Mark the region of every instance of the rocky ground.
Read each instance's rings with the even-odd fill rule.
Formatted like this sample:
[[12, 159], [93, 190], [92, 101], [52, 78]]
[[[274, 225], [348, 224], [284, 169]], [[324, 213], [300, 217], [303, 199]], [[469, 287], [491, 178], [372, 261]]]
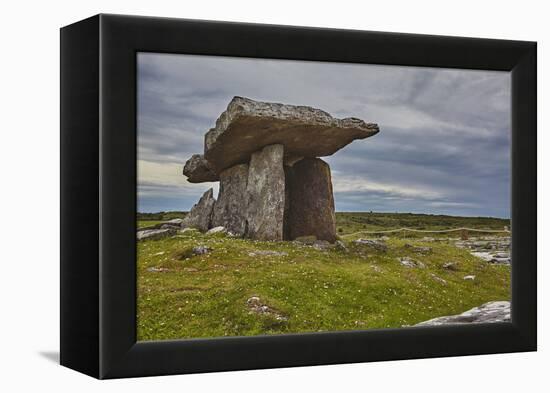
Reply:
[[509, 300], [510, 266], [504, 263], [495, 263], [479, 257], [476, 252], [486, 252], [496, 257], [509, 246], [509, 239], [488, 237], [472, 238], [466, 241], [455, 238], [401, 238], [397, 236], [372, 238], [356, 236], [332, 243], [307, 236], [292, 241], [274, 242], [243, 239], [228, 232], [220, 226], [203, 233], [190, 228], [182, 229], [175, 220], [140, 228], [138, 247], [138, 335], [141, 340], [172, 339], [190, 337], [213, 337], [229, 335], [246, 335], [412, 326], [436, 318], [435, 324], [503, 321], [504, 315], [482, 305], [488, 302]]
[[455, 241], [455, 246], [469, 250], [471, 254], [490, 263], [505, 264], [510, 265], [510, 244], [511, 240], [509, 236], [505, 237], [499, 236], [487, 236], [483, 237], [477, 237], [466, 240], [459, 240]]
[[450, 325], [474, 323], [484, 323], [507, 322], [511, 322], [511, 316], [510, 301], [496, 301], [487, 303], [486, 303], [478, 307], [475, 307], [463, 313], [456, 315], [440, 317], [425, 321], [415, 325], [416, 326], [431, 326]]

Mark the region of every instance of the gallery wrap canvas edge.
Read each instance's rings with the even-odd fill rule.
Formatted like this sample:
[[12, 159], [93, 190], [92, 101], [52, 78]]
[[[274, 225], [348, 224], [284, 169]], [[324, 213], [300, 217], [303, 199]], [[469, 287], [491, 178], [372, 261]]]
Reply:
[[[526, 351], [536, 350], [536, 43], [527, 42], [353, 31], [109, 15], [99, 15], [61, 29], [61, 364], [98, 378], [107, 378], [295, 366]], [[512, 71], [512, 323], [453, 327], [436, 327], [203, 339], [136, 343], [135, 219], [136, 205], [136, 53], [141, 51], [341, 62], [503, 70]]]

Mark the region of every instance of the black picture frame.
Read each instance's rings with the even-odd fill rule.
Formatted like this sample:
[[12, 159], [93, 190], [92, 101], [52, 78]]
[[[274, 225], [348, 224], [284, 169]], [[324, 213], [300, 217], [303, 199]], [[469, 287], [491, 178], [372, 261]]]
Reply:
[[[536, 42], [531, 42], [308, 28], [101, 14], [62, 28], [61, 33], [61, 364], [97, 378], [110, 378], [328, 364], [528, 351], [537, 350], [536, 295]], [[245, 57], [512, 71], [512, 322], [439, 327], [415, 327], [411, 328], [149, 342], [136, 342], [136, 53], [141, 51]]]

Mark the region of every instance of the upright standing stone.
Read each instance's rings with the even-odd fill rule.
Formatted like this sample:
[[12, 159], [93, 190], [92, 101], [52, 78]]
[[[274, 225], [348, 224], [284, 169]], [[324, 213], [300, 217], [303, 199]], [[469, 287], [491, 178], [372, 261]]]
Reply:
[[247, 189], [247, 237], [259, 240], [283, 240], [283, 224], [285, 204], [285, 172], [283, 167], [284, 147], [280, 144], [273, 144], [266, 147], [252, 154], [249, 166]]
[[206, 231], [210, 228], [211, 224], [212, 214], [214, 206], [216, 201], [213, 196], [213, 191], [211, 187], [209, 190], [205, 192], [198, 202], [198, 203], [194, 205], [188, 214], [183, 220], [182, 227], [192, 227], [198, 229], [202, 231]]
[[298, 237], [314, 235], [320, 240], [326, 240], [332, 242], [336, 241], [336, 222], [330, 168], [328, 164], [318, 158], [305, 158], [294, 165], [288, 171], [289, 196], [290, 196], [288, 216], [288, 239], [294, 239]]
[[284, 208], [283, 229], [283, 240], [289, 240], [290, 238], [289, 213], [290, 215], [290, 175], [292, 170], [291, 166], [284, 165], [285, 179], [285, 196], [284, 194], [285, 202]]
[[239, 164], [225, 170], [220, 173], [220, 188], [217, 202], [214, 207], [212, 222], [212, 227], [222, 226], [235, 235], [244, 235], [246, 224], [246, 191], [248, 175], [248, 164]]

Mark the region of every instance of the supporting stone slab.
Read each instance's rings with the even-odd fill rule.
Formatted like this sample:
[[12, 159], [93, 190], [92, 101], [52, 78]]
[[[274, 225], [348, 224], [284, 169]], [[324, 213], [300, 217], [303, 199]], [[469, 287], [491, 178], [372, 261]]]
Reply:
[[249, 166], [247, 188], [247, 237], [258, 240], [283, 240], [283, 224], [285, 205], [285, 172], [283, 167], [284, 151], [284, 146], [280, 144], [267, 146], [251, 155]]
[[289, 198], [286, 228], [287, 232], [285, 237], [292, 240], [298, 237], [314, 235], [317, 239], [332, 242], [336, 241], [336, 223], [331, 174], [329, 165], [319, 158], [307, 158], [298, 162], [292, 167], [287, 169], [287, 179]]
[[246, 228], [246, 217], [247, 209], [246, 203], [247, 199], [246, 194], [248, 175], [248, 164], [239, 164], [225, 170], [220, 173], [220, 186], [218, 198], [213, 210], [212, 223], [212, 227], [223, 226], [231, 233], [241, 236], [245, 234]]

